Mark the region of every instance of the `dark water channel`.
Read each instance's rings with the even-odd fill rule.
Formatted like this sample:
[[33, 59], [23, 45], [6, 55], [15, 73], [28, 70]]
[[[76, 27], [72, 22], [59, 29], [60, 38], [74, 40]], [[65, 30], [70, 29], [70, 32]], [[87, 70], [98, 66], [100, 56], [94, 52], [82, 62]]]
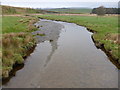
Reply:
[[3, 85], [4, 88], [117, 88], [118, 86], [118, 71], [114, 65], [113, 65], [105, 54], [104, 52], [99, 49], [96, 48], [91, 38], [92, 33], [88, 32], [85, 27], [79, 26], [75, 24], [71, 23], [61, 22], [46, 20], [42, 20], [37, 23], [35, 25], [41, 29], [32, 33], [38, 36], [36, 36], [38, 43], [33, 53], [26, 59], [25, 63], [24, 68], [23, 68], [16, 72], [15, 76], [11, 78], [7, 84]]

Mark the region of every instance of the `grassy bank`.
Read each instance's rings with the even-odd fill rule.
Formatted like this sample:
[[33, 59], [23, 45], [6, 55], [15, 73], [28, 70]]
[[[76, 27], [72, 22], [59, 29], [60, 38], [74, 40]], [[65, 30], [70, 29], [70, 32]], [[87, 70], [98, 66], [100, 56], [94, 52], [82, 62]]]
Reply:
[[24, 63], [24, 59], [23, 59], [26, 55], [27, 57], [27, 52], [32, 49], [35, 45], [35, 41], [31, 33], [32, 32], [38, 29], [33, 25], [36, 21], [37, 23], [38, 18], [27, 16], [23, 16], [19, 17], [15, 16], [3, 16], [2, 29], [3, 30], [2, 45], [2, 73], [3, 78], [7, 77], [9, 76], [9, 72], [13, 69], [13, 65], [17, 64], [21, 64]]
[[79, 25], [85, 26], [86, 27], [91, 31], [96, 32], [93, 34], [93, 38], [97, 47], [102, 48], [104, 47], [104, 50], [111, 55], [115, 62], [117, 62], [117, 67], [120, 68], [120, 56], [118, 52], [118, 48], [120, 47], [120, 40], [117, 38], [120, 37], [120, 33], [118, 31], [119, 26], [118, 25], [118, 17], [112, 16], [107, 17], [109, 16], [102, 17], [94, 16], [63, 16], [57, 15], [59, 16], [55, 15], [42, 15], [38, 17], [42, 18], [56, 20], [64, 21], [78, 24]]

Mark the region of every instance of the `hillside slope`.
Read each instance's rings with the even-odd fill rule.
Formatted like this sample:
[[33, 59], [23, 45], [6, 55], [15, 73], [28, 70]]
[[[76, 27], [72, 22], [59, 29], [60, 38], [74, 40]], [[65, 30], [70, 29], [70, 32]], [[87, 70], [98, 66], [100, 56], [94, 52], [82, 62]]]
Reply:
[[53, 9], [45, 9], [45, 10], [58, 12], [61, 13], [65, 13], [78, 14], [87, 13], [91, 13], [92, 11], [92, 9], [86, 8], [57, 8]]
[[2, 5], [2, 13], [5, 14], [21, 14], [34, 13], [41, 13], [41, 11], [39, 10], [34, 9], [30, 8], [24, 8], [18, 7], [6, 6]]
[[58, 12], [45, 10], [40, 9], [26, 8], [16, 7], [10, 6], [6, 6], [2, 5], [2, 13], [3, 15], [8, 14], [32, 14], [39, 13], [43, 14], [47, 13], [51, 14], [50, 13], [54, 14], [52, 13], [56, 13]]

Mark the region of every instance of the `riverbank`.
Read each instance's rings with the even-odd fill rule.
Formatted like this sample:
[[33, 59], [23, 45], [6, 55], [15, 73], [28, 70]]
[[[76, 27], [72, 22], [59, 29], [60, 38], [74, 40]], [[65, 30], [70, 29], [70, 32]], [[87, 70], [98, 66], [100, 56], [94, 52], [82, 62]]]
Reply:
[[30, 33], [37, 30], [37, 29], [34, 25], [34, 23], [38, 21], [38, 18], [29, 16], [3, 16], [2, 19], [3, 19], [2, 22], [2, 28], [3, 26], [2, 33], [2, 78], [6, 78], [9, 77], [9, 74], [15, 65], [23, 64], [24, 62], [24, 58], [29, 55], [28, 52], [34, 48], [36, 44], [36, 42], [33, 35]]
[[[24, 67], [20, 70], [13, 74], [13, 76], [7, 83], [3, 85], [3, 88], [117, 88], [118, 86], [118, 71], [115, 66], [111, 63], [105, 53], [99, 49], [97, 49], [91, 37], [92, 33], [89, 32], [85, 27], [77, 25], [73, 23], [62, 22], [60, 21], [55, 21], [42, 19], [36, 23], [37, 27], [41, 27], [36, 31], [33, 33], [38, 35], [37, 37], [40, 42], [41, 43], [38, 43], [34, 51], [30, 56], [26, 58], [26, 61]], [[44, 33], [45, 35], [43, 36], [40, 35]]]
[[105, 16], [105, 17], [89, 16], [64, 16], [60, 15], [62, 16], [56, 15], [42, 15], [38, 16], [39, 18], [48, 19], [60, 21], [63, 21], [72, 23], [76, 23], [76, 24], [84, 26], [88, 28], [88, 30], [94, 32], [93, 36], [92, 37], [94, 40], [96, 46], [101, 49], [105, 52], [112, 62], [112, 63], [116, 65], [116, 67], [120, 69], [120, 62], [118, 50], [120, 46], [120, 42], [118, 38], [119, 38], [120, 35], [118, 31], [118, 17], [114, 16], [110, 17]]

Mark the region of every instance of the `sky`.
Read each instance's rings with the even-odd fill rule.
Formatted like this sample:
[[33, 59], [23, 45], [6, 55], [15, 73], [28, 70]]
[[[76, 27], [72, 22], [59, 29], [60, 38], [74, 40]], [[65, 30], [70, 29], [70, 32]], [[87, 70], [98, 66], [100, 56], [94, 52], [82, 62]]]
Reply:
[[6, 5], [19, 7], [23, 7], [38, 8], [63, 8], [76, 7], [89, 8], [93, 8], [101, 6], [110, 7], [118, 7], [118, 4], [119, 0], [0, 0], [2, 5]]

